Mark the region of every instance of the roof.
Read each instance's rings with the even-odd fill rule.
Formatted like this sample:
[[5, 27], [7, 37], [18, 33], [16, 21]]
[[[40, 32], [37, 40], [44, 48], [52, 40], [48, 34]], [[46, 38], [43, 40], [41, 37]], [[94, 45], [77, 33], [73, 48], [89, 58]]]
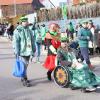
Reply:
[[0, 0], [0, 5], [8, 5], [19, 4], [23, 4], [32, 3], [33, 0]]

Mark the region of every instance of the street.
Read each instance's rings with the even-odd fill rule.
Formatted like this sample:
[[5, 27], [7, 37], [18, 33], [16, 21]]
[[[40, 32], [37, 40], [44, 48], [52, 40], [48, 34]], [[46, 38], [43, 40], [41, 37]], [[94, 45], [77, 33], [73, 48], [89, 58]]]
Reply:
[[[5, 37], [0, 37], [0, 100], [100, 100], [100, 90], [98, 90], [95, 92], [88, 93], [84, 93], [79, 90], [72, 90], [69, 88], [62, 88], [58, 86], [52, 80], [51, 82], [47, 80], [46, 75], [47, 70], [43, 68], [41, 63], [38, 63], [30, 62], [28, 70], [28, 76], [29, 80], [31, 80], [32, 87], [25, 87], [21, 84], [20, 79], [21, 78], [17, 78], [12, 75], [12, 70], [14, 65], [15, 59], [14, 53], [12, 47], [12, 42]], [[100, 55], [96, 55], [92, 57], [91, 56], [91, 61], [94, 66], [96, 67], [94, 71], [97, 75], [100, 75]], [[41, 58], [42, 63], [45, 60], [46, 54], [44, 53], [42, 53]]]

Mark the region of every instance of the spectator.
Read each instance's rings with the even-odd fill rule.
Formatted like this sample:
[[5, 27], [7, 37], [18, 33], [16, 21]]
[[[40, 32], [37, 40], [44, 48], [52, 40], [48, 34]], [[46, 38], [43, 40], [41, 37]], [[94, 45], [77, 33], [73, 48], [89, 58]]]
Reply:
[[21, 78], [21, 83], [22, 81], [23, 85], [28, 87], [31, 86], [30, 83], [27, 78], [27, 69], [29, 62], [29, 60], [33, 57], [35, 50], [35, 44], [33, 39], [33, 35], [31, 31], [28, 26], [28, 19], [24, 17], [21, 17], [20, 20], [21, 21], [21, 25], [17, 26], [17, 27], [14, 31], [13, 41], [13, 45], [15, 54], [18, 59], [22, 59], [25, 65], [25, 76]]

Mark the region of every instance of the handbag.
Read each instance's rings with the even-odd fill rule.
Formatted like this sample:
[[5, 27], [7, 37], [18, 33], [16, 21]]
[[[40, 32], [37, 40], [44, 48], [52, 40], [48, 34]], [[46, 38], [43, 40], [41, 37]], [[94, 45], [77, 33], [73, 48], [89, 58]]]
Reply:
[[14, 68], [13, 69], [13, 73], [12, 71], [13, 76], [18, 77], [24, 77], [25, 75], [25, 66], [23, 61], [18, 59], [16, 59]]

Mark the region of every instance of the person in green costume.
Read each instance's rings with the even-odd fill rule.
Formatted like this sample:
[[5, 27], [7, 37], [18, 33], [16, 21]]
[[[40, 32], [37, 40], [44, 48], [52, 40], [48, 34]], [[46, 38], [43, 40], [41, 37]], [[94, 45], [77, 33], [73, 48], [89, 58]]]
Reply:
[[82, 62], [78, 62], [76, 58], [74, 53], [73, 52], [71, 48], [69, 48], [68, 41], [66, 40], [69, 40], [65, 37], [62, 37], [61, 40], [61, 46], [57, 51], [57, 60], [58, 64], [59, 64], [66, 67], [69, 66], [68, 68], [70, 72], [70, 86], [76, 88], [81, 88], [86, 90], [84, 91], [91, 91], [89, 92], [95, 91], [98, 87], [99, 89], [100, 81], [100, 77], [96, 76], [89, 68], [87, 64]]
[[28, 24], [29, 24], [28, 22], [28, 18], [27, 18], [23, 16], [23, 17], [20, 18], [20, 20], [21, 24], [17, 26], [15, 30], [14, 29], [13, 41], [13, 45], [14, 51], [16, 58], [17, 59], [21, 59], [23, 61], [25, 68], [25, 74], [22, 78], [21, 76], [21, 81], [23, 85], [24, 86], [29, 87], [31, 86], [30, 82], [27, 77], [27, 70], [29, 63], [30, 59], [31, 61], [35, 53], [36, 48], [35, 47], [35, 43], [32, 31], [30, 30]]

